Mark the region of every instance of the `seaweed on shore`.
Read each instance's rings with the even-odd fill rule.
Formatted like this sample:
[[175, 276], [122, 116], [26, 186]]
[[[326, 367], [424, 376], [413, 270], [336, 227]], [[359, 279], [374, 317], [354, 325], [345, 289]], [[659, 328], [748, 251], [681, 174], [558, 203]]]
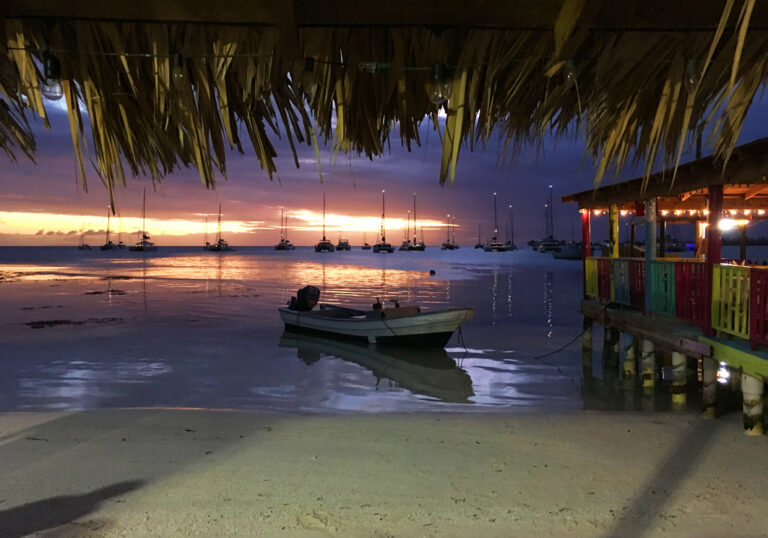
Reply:
[[52, 327], [64, 325], [75, 325], [75, 326], [87, 324], [101, 324], [122, 322], [125, 318], [110, 317], [105, 318], [91, 318], [84, 320], [62, 320], [58, 319], [54, 320], [40, 320], [23, 323], [33, 329], [39, 329], [48, 327]]

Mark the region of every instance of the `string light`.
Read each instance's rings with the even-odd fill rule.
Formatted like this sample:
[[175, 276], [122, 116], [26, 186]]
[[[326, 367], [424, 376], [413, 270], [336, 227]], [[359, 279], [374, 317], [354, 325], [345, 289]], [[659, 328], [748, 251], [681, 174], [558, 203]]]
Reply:
[[621, 216], [627, 216], [628, 212], [627, 210], [621, 210], [620, 213]]
[[576, 83], [576, 73], [575, 66], [572, 60], [567, 60], [564, 66], [564, 78], [567, 85], [573, 87]]
[[56, 101], [63, 97], [63, 91], [60, 80], [61, 76], [61, 70], [60, 63], [57, 57], [52, 54], [48, 49], [41, 52], [43, 62], [44, 78], [40, 90], [43, 96], [49, 100]]
[[667, 216], [669, 212], [668, 210], [661, 210], [661, 212], [660, 212], [662, 216]]
[[431, 82], [429, 90], [429, 95], [431, 102], [437, 106], [447, 103], [451, 96], [452, 90], [452, 85], [449, 76], [448, 65], [438, 62], [432, 65]]

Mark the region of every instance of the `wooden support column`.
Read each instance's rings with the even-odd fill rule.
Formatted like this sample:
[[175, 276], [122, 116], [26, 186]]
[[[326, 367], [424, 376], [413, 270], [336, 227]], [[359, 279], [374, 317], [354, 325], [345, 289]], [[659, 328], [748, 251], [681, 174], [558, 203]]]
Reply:
[[603, 374], [604, 379], [612, 378], [616, 378], [618, 374], [620, 346], [620, 334], [618, 330], [613, 328], [604, 327], [603, 362]]
[[589, 351], [591, 353], [593, 349], [593, 319], [586, 316], [584, 316], [583, 321], [582, 349], [583, 352]]
[[645, 339], [642, 341], [641, 354], [642, 368], [643, 388], [652, 390], [655, 386], [656, 358], [653, 341]]
[[651, 263], [655, 260], [656, 246], [656, 199], [652, 198], [645, 202], [645, 301], [646, 309], [650, 309], [652, 295], [651, 274]]
[[717, 361], [707, 357], [702, 358], [702, 370], [703, 388], [702, 392], [703, 400], [703, 413], [705, 418], [715, 418], [715, 411], [717, 384], [717, 371], [718, 365]]
[[666, 220], [660, 217], [659, 222], [659, 246], [658, 257], [664, 258], [666, 254], [666, 237], [667, 233], [666, 228]]
[[746, 253], [747, 247], [747, 226], [746, 225], [739, 227], [739, 243], [740, 251], [739, 257], [741, 261], [746, 261], [747, 257]]
[[705, 257], [706, 253], [706, 245], [704, 241], [706, 235], [707, 223], [703, 221], [697, 221], [696, 224], [695, 254], [695, 257], [698, 258]]
[[626, 334], [625, 337], [624, 347], [623, 374], [623, 379], [629, 383], [627, 384], [634, 384], [637, 373], [637, 365], [636, 342], [634, 337], [630, 334]]
[[591, 238], [590, 213], [589, 209], [581, 209], [582, 239], [582, 257], [583, 289], [583, 297], [586, 298], [586, 259], [591, 256]]
[[721, 218], [723, 201], [723, 189], [722, 184], [708, 187], [708, 206], [709, 210], [707, 236], [706, 265], [707, 284], [706, 293], [706, 312], [704, 328], [706, 334], [710, 336], [714, 335], [715, 331], [712, 327], [711, 307], [712, 297], [713, 267], [721, 262], [721, 256], [722, 236], [718, 224]]
[[743, 415], [745, 432], [749, 435], [763, 435], [763, 394], [764, 384], [763, 380], [742, 373], [741, 383], [743, 398]]
[[683, 353], [677, 352], [672, 352], [672, 376], [671, 395], [673, 407], [684, 407], [686, 402], [687, 363], [687, 358]]
[[611, 204], [609, 208], [609, 258], [619, 258], [619, 215], [618, 206], [615, 204]]
[[635, 253], [635, 226], [636, 226], [634, 222], [630, 222], [630, 257], [634, 257]]

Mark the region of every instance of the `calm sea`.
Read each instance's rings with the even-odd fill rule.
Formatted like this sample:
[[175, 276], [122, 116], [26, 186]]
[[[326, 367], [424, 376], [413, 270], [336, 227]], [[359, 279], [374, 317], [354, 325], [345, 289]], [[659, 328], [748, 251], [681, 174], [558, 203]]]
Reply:
[[[85, 409], [112, 407], [162, 407], [256, 409], [315, 412], [382, 411], [580, 409], [584, 407], [580, 345], [578, 341], [550, 357], [535, 358], [562, 347], [580, 333], [581, 261], [562, 260], [527, 250], [490, 254], [467, 247], [456, 251], [397, 252], [383, 255], [357, 249], [350, 252], [316, 253], [308, 247], [282, 253], [266, 247], [248, 247], [225, 253], [209, 253], [197, 248], [161, 248], [155, 253], [80, 251], [73, 247], [1, 247], [0, 252], [0, 410]], [[285, 333], [277, 311], [300, 287], [310, 284], [322, 289], [321, 302], [366, 307], [378, 298], [435, 309], [450, 306], [475, 307], [475, 315], [443, 350], [383, 349]]]

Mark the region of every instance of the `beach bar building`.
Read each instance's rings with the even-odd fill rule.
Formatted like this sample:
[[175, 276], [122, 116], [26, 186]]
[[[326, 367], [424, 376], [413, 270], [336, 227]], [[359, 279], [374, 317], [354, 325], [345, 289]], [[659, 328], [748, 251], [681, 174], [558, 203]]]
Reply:
[[[582, 310], [585, 323], [584, 351], [591, 351], [593, 321], [604, 324], [603, 358], [605, 370], [618, 369], [621, 333], [625, 333], [623, 376], [630, 379], [636, 375], [636, 361], [640, 359], [643, 387], [654, 387], [657, 350], [672, 351], [672, 401], [679, 404], [685, 403], [687, 358], [702, 360], [705, 414], [714, 416], [716, 372], [723, 365], [741, 374], [746, 430], [754, 434], [763, 432], [763, 389], [768, 369], [768, 262], [747, 259], [746, 224], [768, 218], [768, 139], [761, 139], [735, 148], [726, 166], [715, 157], [700, 158], [670, 170], [562, 197], [563, 202], [577, 202], [581, 214], [584, 279]], [[695, 224], [696, 236], [692, 258], [666, 251], [667, 225]], [[635, 245], [635, 223], [631, 224], [629, 246], [619, 245], [619, 227], [622, 217], [644, 217], [644, 246]], [[606, 214], [609, 240], [602, 252], [595, 252], [590, 241], [592, 221]], [[740, 250], [738, 259], [725, 259], [722, 254], [722, 231], [739, 229]]]

